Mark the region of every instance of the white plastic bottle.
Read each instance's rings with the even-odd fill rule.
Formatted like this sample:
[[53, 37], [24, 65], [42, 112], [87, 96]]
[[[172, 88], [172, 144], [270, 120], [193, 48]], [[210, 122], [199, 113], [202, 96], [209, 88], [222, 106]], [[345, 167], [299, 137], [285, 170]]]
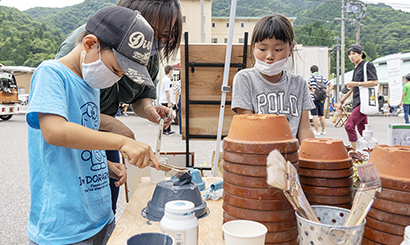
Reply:
[[404, 239], [403, 242], [399, 245], [410, 245], [410, 226], [407, 226], [405, 229], [404, 235]]
[[160, 222], [161, 228], [164, 232], [172, 236], [175, 241], [175, 245], [197, 245], [198, 241], [198, 221], [195, 215], [194, 211], [195, 207], [193, 202], [182, 200], [176, 200], [174, 201], [170, 201], [166, 203], [164, 215]]
[[372, 149], [378, 144], [377, 140], [373, 137], [373, 132], [370, 128], [370, 126], [369, 124], [365, 124], [365, 130], [363, 130], [363, 137], [362, 137], [357, 141], [356, 146], [356, 150], [364, 155], [368, 158], [370, 155], [368, 151], [368, 149]]

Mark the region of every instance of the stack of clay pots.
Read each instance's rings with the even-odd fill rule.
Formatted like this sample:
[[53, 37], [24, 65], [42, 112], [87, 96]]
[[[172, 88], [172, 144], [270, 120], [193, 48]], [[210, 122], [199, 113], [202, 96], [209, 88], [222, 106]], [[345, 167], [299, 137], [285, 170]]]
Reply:
[[336, 139], [329, 139], [319, 138], [317, 139], [307, 139], [303, 141], [299, 151], [299, 167], [298, 172], [301, 184], [305, 194], [311, 205], [327, 205], [340, 207], [350, 209], [353, 199], [353, 180], [352, 176], [354, 172], [352, 159], [349, 157], [342, 140]]
[[266, 159], [269, 153], [275, 149], [279, 150], [286, 159], [295, 164], [298, 162], [298, 152], [299, 147], [298, 140], [293, 137], [287, 120], [284, 115], [238, 115], [233, 118], [228, 136], [223, 140], [223, 185], [224, 191], [223, 214], [224, 222], [239, 219], [253, 220], [264, 224], [268, 229], [265, 242], [269, 244], [296, 245], [298, 234], [295, 213], [288, 201], [283, 194], [283, 191], [272, 187], [267, 184]]
[[406, 226], [410, 225], [410, 173], [409, 169], [410, 165], [410, 146], [396, 146], [378, 145], [373, 150], [370, 156], [369, 162], [373, 162], [376, 166], [379, 172], [383, 188], [381, 193], [377, 197], [372, 206], [366, 218], [367, 221], [364, 235], [363, 244], [380, 244], [399, 245], [403, 240], [404, 230]]

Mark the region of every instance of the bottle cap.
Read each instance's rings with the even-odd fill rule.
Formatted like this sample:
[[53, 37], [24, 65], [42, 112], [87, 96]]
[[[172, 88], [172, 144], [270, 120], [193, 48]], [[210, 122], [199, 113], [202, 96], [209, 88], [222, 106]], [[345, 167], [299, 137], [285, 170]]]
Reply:
[[365, 124], [365, 129], [363, 131], [363, 137], [369, 138], [373, 137], [373, 131], [371, 129], [369, 124]]
[[175, 201], [170, 201], [165, 204], [165, 210], [166, 212], [178, 215], [189, 215], [194, 211], [195, 207], [193, 202], [184, 200], [173, 200]]

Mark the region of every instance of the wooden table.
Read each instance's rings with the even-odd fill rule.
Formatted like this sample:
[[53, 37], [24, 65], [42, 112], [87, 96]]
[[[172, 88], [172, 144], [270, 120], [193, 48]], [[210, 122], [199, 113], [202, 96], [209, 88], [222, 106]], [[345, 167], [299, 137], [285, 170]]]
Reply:
[[[151, 221], [145, 218], [141, 215], [141, 211], [146, 207], [147, 203], [152, 197], [156, 184], [150, 182], [148, 177], [143, 177], [141, 180], [123, 213], [118, 221], [115, 229], [108, 242], [109, 245], [124, 245], [129, 237], [142, 232], [161, 232], [160, 223]], [[215, 200], [207, 200], [207, 205], [210, 211], [207, 216], [199, 219], [199, 238], [198, 245], [204, 245], [214, 244], [217, 245], [225, 245], [222, 236], [222, 215], [223, 211], [222, 206], [223, 199]], [[220, 177], [206, 177], [202, 179], [206, 182], [206, 187], [223, 179]]]

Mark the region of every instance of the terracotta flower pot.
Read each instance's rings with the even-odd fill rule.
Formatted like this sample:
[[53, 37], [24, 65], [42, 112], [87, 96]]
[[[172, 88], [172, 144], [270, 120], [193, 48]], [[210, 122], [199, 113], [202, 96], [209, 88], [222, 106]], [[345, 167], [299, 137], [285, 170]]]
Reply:
[[347, 152], [342, 140], [338, 139], [318, 138], [314, 139], [306, 139], [303, 141], [299, 151], [299, 160], [316, 161], [324, 162], [341, 161], [348, 161], [350, 158]]
[[247, 198], [265, 200], [287, 200], [283, 193], [283, 191], [279, 189], [275, 188], [258, 188], [246, 187], [235, 185], [225, 180], [223, 182], [223, 190], [233, 194], [234, 195]]
[[228, 134], [228, 138], [235, 141], [264, 142], [278, 142], [290, 140], [294, 139], [288, 122], [285, 115], [248, 114], [246, 115], [235, 115], [232, 120]]
[[366, 225], [364, 233], [364, 237], [368, 238], [373, 241], [383, 244], [400, 244], [403, 240], [403, 236], [400, 236], [384, 232], [374, 229], [371, 228], [367, 226]]
[[372, 217], [368, 215], [367, 217], [366, 215], [366, 226], [367, 226], [374, 229], [381, 230], [388, 233], [395, 235], [403, 236], [404, 235], [404, 231], [406, 226], [399, 225], [381, 221]]
[[235, 217], [242, 219], [253, 220], [259, 222], [279, 222], [292, 220], [296, 219], [295, 212], [293, 208], [271, 211], [266, 211], [250, 209], [244, 208], [236, 207], [226, 202], [223, 202], [223, 210]]
[[410, 156], [410, 146], [396, 146], [380, 145], [376, 145], [373, 150], [370, 156], [369, 161], [374, 163], [378, 170], [381, 178], [383, 187], [399, 190], [410, 192], [410, 171], [404, 171], [408, 169]]
[[224, 201], [234, 206], [243, 208], [247, 208], [252, 207], [252, 209], [257, 210], [267, 210], [265, 211], [279, 210], [293, 208], [287, 200], [265, 200], [253, 199], [241, 197], [236, 196], [231, 194], [225, 190], [223, 193], [223, 197]]
[[[266, 161], [268, 154], [254, 154], [242, 153], [232, 152], [225, 149], [224, 148], [223, 155], [223, 159], [230, 162], [235, 163], [251, 165], [259, 165], [267, 167], [266, 166]], [[298, 152], [295, 152], [291, 153], [282, 153], [283, 157], [288, 161], [292, 163], [296, 163], [298, 160]]]
[[336, 170], [352, 168], [353, 167], [353, 163], [352, 159], [347, 159], [349, 160], [335, 161], [326, 161], [324, 162], [320, 161], [300, 160], [299, 161], [299, 166], [305, 168], [313, 169], [328, 170]]
[[319, 195], [332, 196], [341, 196], [348, 195], [352, 193], [353, 193], [354, 189], [353, 187], [340, 187], [336, 188], [324, 187], [317, 187], [305, 185], [302, 186], [304, 192], [307, 193]]
[[323, 170], [304, 168], [300, 167], [298, 170], [298, 174], [301, 176], [309, 177], [326, 178], [334, 179], [341, 178], [348, 178], [353, 175], [354, 171], [353, 168], [344, 169], [336, 170]]
[[403, 191], [386, 188], [383, 188], [382, 192], [378, 194], [377, 198], [381, 198], [383, 199], [397, 202], [410, 203], [410, 192]]
[[378, 208], [372, 207], [367, 215], [382, 221], [391, 223], [399, 225], [406, 226], [410, 224], [410, 216], [397, 214], [392, 213], [377, 209]]
[[[276, 232], [284, 231], [292, 229], [298, 226], [296, 220], [288, 220], [290, 221], [276, 222], [260, 222], [262, 223], [267, 227], [269, 231]], [[223, 219], [226, 221], [236, 220], [241, 219], [231, 215], [226, 212], [223, 212]]]
[[309, 177], [305, 177], [301, 176], [299, 177], [301, 185], [306, 185], [322, 187], [349, 187], [353, 186], [353, 177], [336, 179], [315, 178]]
[[299, 148], [299, 144], [297, 139], [293, 137], [290, 127], [285, 115], [264, 115], [252, 114], [250, 115], [235, 115], [233, 118], [228, 135], [223, 142], [223, 149], [233, 152], [261, 154], [269, 154], [272, 150], [276, 149], [283, 153], [291, 153], [296, 152]]

